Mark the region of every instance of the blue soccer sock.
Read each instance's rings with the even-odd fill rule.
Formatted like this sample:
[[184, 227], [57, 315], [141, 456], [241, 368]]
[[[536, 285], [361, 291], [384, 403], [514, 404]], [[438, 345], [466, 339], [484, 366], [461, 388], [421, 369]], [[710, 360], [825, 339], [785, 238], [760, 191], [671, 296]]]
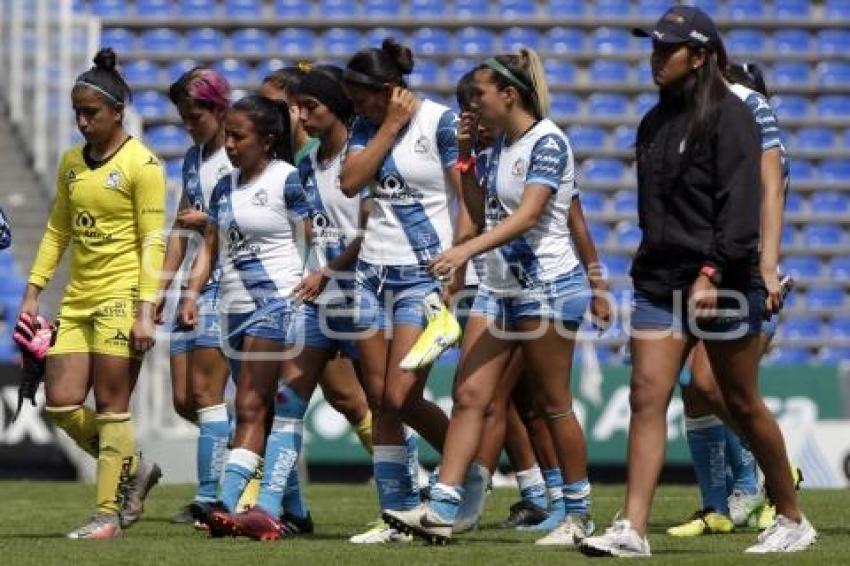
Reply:
[[733, 481], [733, 489], [739, 490], [745, 494], [752, 495], [758, 493], [759, 489], [758, 474], [757, 463], [754, 456], [739, 436], [732, 431], [729, 427], [725, 427], [726, 436], [726, 458], [732, 473]]
[[194, 501], [205, 502], [215, 502], [230, 434], [230, 427], [225, 403], [197, 410], [199, 429], [199, 436], [197, 444], [197, 467], [198, 487]]
[[711, 508], [715, 511], [725, 515], [729, 515], [726, 486], [726, 441], [725, 426], [719, 418], [713, 415], [694, 418], [686, 418], [686, 429], [688, 443], [696, 476], [702, 497], [703, 508]]
[[381, 510], [407, 510], [415, 508], [419, 503], [418, 491], [410, 473], [409, 451], [406, 446], [392, 445], [374, 445], [373, 460], [374, 476], [378, 493]]
[[297, 465], [290, 475], [282, 498], [283, 513], [298, 518], [304, 518], [308, 515], [308, 511], [301, 487], [301, 480], [299, 471]]
[[418, 436], [411, 428], [404, 426], [405, 442], [405, 446], [407, 454], [407, 467], [410, 480], [410, 487], [411, 491], [407, 496], [411, 498], [415, 497], [418, 506], [419, 502], [419, 471], [418, 448]]
[[553, 468], [542, 471], [548, 497], [548, 517], [543, 521], [535, 525], [525, 527], [520, 527], [520, 530], [525, 530], [545, 532], [550, 531], [557, 527], [566, 518], [566, 507], [564, 495], [564, 483], [562, 474], [560, 468]]
[[583, 479], [569, 484], [565, 483], [563, 488], [563, 492], [566, 514], [574, 514], [585, 515], [590, 513], [591, 501], [591, 485], [586, 477]]
[[463, 488], [459, 486], [449, 486], [438, 482], [434, 487], [431, 493], [431, 498], [428, 504], [430, 510], [447, 523], [454, 523], [460, 506], [463, 494]]
[[234, 513], [239, 500], [249, 480], [253, 477], [261, 459], [260, 455], [243, 448], [234, 448], [230, 453], [225, 468], [224, 477], [222, 482], [220, 500], [230, 513]]
[[541, 469], [535, 465], [534, 467], [516, 473], [517, 480], [521, 498], [543, 509], [547, 509], [547, 491], [546, 484]]
[[[264, 475], [261, 484], [257, 505], [271, 516], [277, 518], [282, 514], [282, 508], [287, 490], [295, 489], [295, 493], [291, 494], [292, 503], [301, 498], [296, 469], [302, 443], [303, 431], [303, 417], [306, 412], [307, 404], [293, 389], [286, 385], [281, 385], [276, 394], [274, 423], [266, 444]], [[295, 475], [294, 481], [289, 480]]]

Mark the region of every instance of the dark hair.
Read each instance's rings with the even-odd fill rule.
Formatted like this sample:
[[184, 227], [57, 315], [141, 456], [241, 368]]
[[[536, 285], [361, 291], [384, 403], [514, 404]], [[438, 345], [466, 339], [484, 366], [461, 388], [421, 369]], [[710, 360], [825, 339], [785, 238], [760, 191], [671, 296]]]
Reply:
[[[728, 94], [728, 88], [724, 80], [723, 72], [728, 66], [728, 58], [722, 42], [715, 47], [714, 51], [705, 50], [706, 60], [704, 64], [688, 76], [683, 83], [681, 93], [689, 112], [690, 117], [686, 136], [688, 140], [698, 140], [705, 132], [720, 102]], [[689, 46], [690, 53], [695, 53], [701, 49]], [[693, 146], [689, 142], [688, 147]]]
[[353, 106], [342, 85], [343, 70], [338, 67], [331, 65], [322, 65], [315, 67], [303, 77], [295, 94], [314, 97], [336, 115], [338, 119], [348, 126], [353, 114]]
[[761, 94], [765, 97], [769, 97], [764, 76], [762, 70], [758, 64], [749, 62], [743, 63], [733, 63], [728, 65], [725, 75], [728, 82], [742, 85]]
[[263, 137], [272, 137], [271, 154], [267, 157], [279, 159], [293, 163], [293, 154], [291, 140], [291, 127], [288, 107], [285, 103], [272, 101], [258, 95], [250, 95], [239, 100], [231, 107], [232, 111], [244, 112], [253, 123], [258, 136]]
[[265, 77], [262, 82], [270, 84], [288, 95], [294, 94], [297, 90], [301, 80], [312, 68], [311, 63], [303, 62], [295, 66], [282, 68], [274, 71]]
[[348, 63], [344, 75], [345, 81], [376, 90], [382, 88], [385, 84], [396, 85], [407, 88], [407, 84], [403, 77], [413, 72], [414, 64], [413, 54], [410, 48], [398, 43], [394, 38], [388, 37], [383, 40], [381, 48], [369, 48], [357, 52]]
[[459, 79], [456, 88], [456, 99], [460, 110], [464, 111], [468, 110], [475, 95], [475, 91], [474, 70], [466, 73]]
[[[539, 120], [548, 117], [550, 106], [550, 97], [544, 69], [539, 56], [535, 50], [529, 48], [521, 47], [516, 53], [497, 55], [480, 66], [475, 70], [489, 70], [497, 87], [502, 90], [512, 86], [519, 94], [523, 107]], [[503, 67], [502, 71], [493, 67]], [[496, 65], [491, 64], [495, 59]]]
[[93, 59], [94, 67], [78, 76], [75, 84], [91, 87], [95, 90], [112, 105], [122, 104], [132, 99], [131, 89], [117, 69], [117, 56], [114, 50], [107, 47], [99, 50]]
[[169, 88], [169, 97], [172, 103], [176, 106], [185, 101], [190, 101], [209, 110], [226, 109], [230, 104], [230, 86], [225, 77], [213, 68], [199, 66], [189, 70], [179, 77]]

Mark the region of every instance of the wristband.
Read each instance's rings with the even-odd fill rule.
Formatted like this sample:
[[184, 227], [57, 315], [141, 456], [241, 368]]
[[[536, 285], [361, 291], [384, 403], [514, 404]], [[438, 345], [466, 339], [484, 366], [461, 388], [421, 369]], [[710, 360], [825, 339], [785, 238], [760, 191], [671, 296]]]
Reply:
[[458, 159], [453, 168], [457, 170], [461, 173], [464, 174], [475, 170], [476, 166], [476, 160], [472, 155], [467, 157]]
[[710, 265], [707, 264], [702, 266], [699, 273], [704, 276], [708, 278], [713, 285], [719, 285], [721, 280], [721, 275], [718, 269]]

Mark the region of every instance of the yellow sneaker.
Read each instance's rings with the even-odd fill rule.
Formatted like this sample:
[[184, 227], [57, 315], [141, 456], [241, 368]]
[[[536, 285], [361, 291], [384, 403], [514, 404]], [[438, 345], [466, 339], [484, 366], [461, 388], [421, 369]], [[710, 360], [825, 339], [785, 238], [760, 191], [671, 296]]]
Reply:
[[428, 324], [404, 359], [400, 363], [401, 369], [411, 371], [429, 365], [445, 350], [458, 342], [461, 336], [461, 328], [455, 317], [444, 304], [437, 293], [432, 293], [423, 300], [423, 308]]
[[758, 511], [757, 516], [756, 525], [759, 531], [763, 531], [772, 526], [776, 518], [776, 507], [768, 502]]
[[731, 533], [734, 529], [734, 524], [729, 517], [709, 509], [698, 511], [690, 518], [681, 524], [671, 527], [667, 531], [667, 535], [678, 537], [690, 537], [699, 536], [705, 534], [724, 534]]

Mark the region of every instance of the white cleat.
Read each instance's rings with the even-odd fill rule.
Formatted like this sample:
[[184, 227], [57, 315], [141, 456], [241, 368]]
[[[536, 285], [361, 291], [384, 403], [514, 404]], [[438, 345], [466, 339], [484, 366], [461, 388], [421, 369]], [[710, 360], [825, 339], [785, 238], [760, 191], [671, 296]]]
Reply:
[[595, 557], [603, 557], [607, 556], [621, 558], [651, 557], [650, 547], [647, 539], [641, 536], [633, 529], [629, 520], [625, 519], [614, 520], [611, 527], [607, 528], [603, 535], [585, 538], [578, 546], [579, 550], [585, 555]]
[[773, 525], [758, 536], [758, 543], [748, 548], [745, 553], [761, 554], [772, 553], [787, 553], [804, 551], [815, 543], [818, 533], [804, 516], [799, 524], [781, 515], [777, 515], [776, 520]]
[[728, 499], [729, 515], [735, 526], [746, 526], [749, 522], [765, 504], [766, 499], [763, 489], [754, 494], [747, 494], [737, 489], [732, 492]]
[[382, 515], [383, 520], [398, 531], [419, 537], [432, 545], [445, 545], [450, 542], [452, 535], [452, 523], [445, 521], [433, 512], [428, 506], [423, 504], [413, 509], [405, 511], [391, 510], [384, 511]]
[[67, 538], [81, 540], [85, 539], [90, 540], [98, 540], [121, 537], [122, 531], [118, 515], [113, 514], [97, 513], [86, 524], [74, 531], [67, 534]]
[[159, 481], [162, 475], [160, 467], [154, 462], [149, 462], [142, 457], [141, 453], [137, 454], [138, 462], [136, 475], [131, 478], [125, 489], [123, 505], [120, 514], [120, 523], [122, 528], [127, 529], [137, 522], [143, 514], [145, 500], [151, 490]]
[[563, 522], [558, 525], [555, 529], [542, 538], [537, 540], [534, 544], [544, 546], [556, 546], [569, 547], [578, 546], [581, 542], [592, 534], [595, 529], [595, 525], [591, 518], [587, 515], [569, 514]]
[[363, 533], [350, 537], [349, 542], [355, 544], [376, 544], [399, 543], [407, 543], [412, 541], [412, 536], [401, 533], [388, 525], [383, 520], [377, 520], [370, 529]]

